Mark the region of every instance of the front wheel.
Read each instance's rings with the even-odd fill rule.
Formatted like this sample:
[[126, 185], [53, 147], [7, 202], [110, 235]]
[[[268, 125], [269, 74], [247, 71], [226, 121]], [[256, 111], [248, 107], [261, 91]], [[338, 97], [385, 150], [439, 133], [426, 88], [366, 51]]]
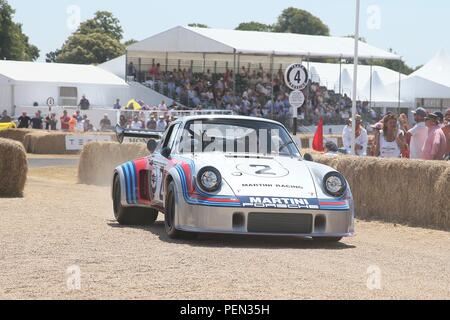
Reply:
[[176, 217], [178, 213], [177, 210], [175, 182], [171, 182], [168, 187], [167, 194], [165, 213], [165, 230], [170, 239], [192, 239], [197, 236], [193, 233], [188, 233], [177, 230], [175, 226], [176, 224]]
[[114, 180], [113, 191], [113, 199], [114, 215], [116, 219], [120, 225], [143, 226], [148, 226], [153, 225], [156, 221], [158, 217], [158, 211], [151, 209], [147, 208], [131, 207], [123, 207], [121, 201], [121, 188], [120, 179], [117, 175]]

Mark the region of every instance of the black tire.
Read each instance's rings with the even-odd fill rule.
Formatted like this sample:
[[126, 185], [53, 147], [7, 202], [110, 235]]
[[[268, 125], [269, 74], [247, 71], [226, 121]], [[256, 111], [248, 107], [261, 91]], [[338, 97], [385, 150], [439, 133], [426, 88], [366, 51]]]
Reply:
[[340, 237], [316, 237], [318, 238], [313, 238], [314, 242], [318, 243], [322, 243], [327, 244], [327, 243], [331, 244], [334, 243], [338, 243], [344, 238]]
[[175, 183], [171, 182], [168, 187], [167, 194], [165, 210], [165, 230], [167, 235], [172, 239], [192, 239], [196, 238], [196, 233], [189, 233], [177, 230], [175, 227], [175, 221], [177, 213], [176, 194]]
[[113, 191], [113, 204], [114, 214], [115, 218], [120, 225], [131, 226], [148, 226], [153, 225], [156, 221], [158, 217], [159, 211], [152, 209], [135, 207], [137, 208], [129, 207], [123, 207], [121, 203], [121, 186], [120, 179], [117, 175], [114, 180]]

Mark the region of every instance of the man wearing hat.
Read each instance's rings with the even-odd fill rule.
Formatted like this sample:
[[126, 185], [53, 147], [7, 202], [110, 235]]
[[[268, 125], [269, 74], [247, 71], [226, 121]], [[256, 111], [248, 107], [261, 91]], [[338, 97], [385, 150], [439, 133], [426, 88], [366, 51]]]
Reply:
[[422, 151], [422, 155], [424, 160], [443, 160], [446, 154], [447, 144], [446, 137], [443, 131], [440, 127], [440, 120], [438, 115], [431, 113], [425, 119], [425, 123], [428, 129], [428, 136]]
[[161, 115], [158, 120], [156, 129], [157, 131], [164, 132], [166, 130], [167, 126], [167, 121], [166, 123], [164, 115]]
[[[362, 125], [362, 119], [360, 115], [356, 115], [356, 135], [355, 145], [356, 155], [361, 156], [367, 156], [368, 139], [368, 135], [366, 130]], [[344, 147], [349, 155], [352, 151], [352, 121], [350, 118], [348, 125], [344, 128], [343, 135], [343, 139]]]
[[423, 108], [419, 108], [414, 111], [412, 111], [416, 125], [412, 128], [407, 131], [405, 138], [408, 140], [410, 139], [410, 159], [422, 159], [422, 150], [426, 141], [428, 137], [428, 129], [425, 123], [425, 119], [427, 116], [427, 111]]

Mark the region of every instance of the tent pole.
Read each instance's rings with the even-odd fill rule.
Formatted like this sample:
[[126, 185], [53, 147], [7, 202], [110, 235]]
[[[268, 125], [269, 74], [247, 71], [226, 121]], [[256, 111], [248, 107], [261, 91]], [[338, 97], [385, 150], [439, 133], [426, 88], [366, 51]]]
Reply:
[[[274, 91], [273, 80], [273, 76], [274, 54], [272, 54], [269, 56], [270, 60], [270, 71], [271, 89], [271, 98], [273, 102], [274, 100]], [[272, 115], [272, 120], [273, 118], [273, 113]], [[273, 108], [272, 109], [273, 111]]]
[[168, 68], [169, 54], [170, 53], [166, 52], [165, 61], [165, 70], [166, 74], [168, 72]]
[[400, 113], [401, 101], [401, 79], [402, 81], [401, 77], [402, 65], [402, 61], [400, 58], [399, 63], [399, 83], [398, 100], [398, 113]]
[[237, 59], [236, 54], [236, 49], [234, 49], [233, 58], [233, 71], [234, 75], [233, 80], [233, 89], [234, 95], [236, 98], [236, 57]]
[[11, 114], [15, 116], [16, 112], [15, 99], [15, 86], [13, 83], [11, 86]]
[[206, 53], [203, 53], [203, 73], [205, 73], [206, 69]]
[[342, 95], [342, 54], [339, 60], [339, 95]]
[[370, 60], [370, 101], [369, 106], [370, 104], [370, 109], [372, 109], [372, 92], [373, 88], [372, 90], [373, 82], [373, 62], [374, 61]]
[[359, 37], [360, 15], [360, 0], [356, 0], [356, 14], [354, 42], [355, 42], [354, 63], [353, 91], [352, 114], [352, 155], [356, 155], [356, 121], [357, 103], [356, 98], [357, 100], [358, 69], [359, 49]]

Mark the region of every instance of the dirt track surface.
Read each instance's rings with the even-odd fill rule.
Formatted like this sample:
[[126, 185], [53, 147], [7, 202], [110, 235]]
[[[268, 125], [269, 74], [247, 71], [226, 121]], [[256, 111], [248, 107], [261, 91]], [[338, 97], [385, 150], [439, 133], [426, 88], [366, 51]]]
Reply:
[[[450, 299], [450, 236], [449, 232], [410, 228], [375, 222], [357, 222], [358, 236], [338, 245], [317, 245], [308, 240], [276, 238], [204, 236], [194, 241], [172, 241], [167, 238], [161, 221], [151, 228], [128, 228], [119, 226], [113, 219], [109, 189], [76, 184], [76, 168], [31, 168], [24, 199], [0, 199], [0, 299], [142, 299], [437, 299]], [[75, 265], [81, 269], [81, 291], [69, 291], [67, 285], [67, 269]], [[381, 271], [381, 290], [368, 290], [367, 283], [371, 266]]]

